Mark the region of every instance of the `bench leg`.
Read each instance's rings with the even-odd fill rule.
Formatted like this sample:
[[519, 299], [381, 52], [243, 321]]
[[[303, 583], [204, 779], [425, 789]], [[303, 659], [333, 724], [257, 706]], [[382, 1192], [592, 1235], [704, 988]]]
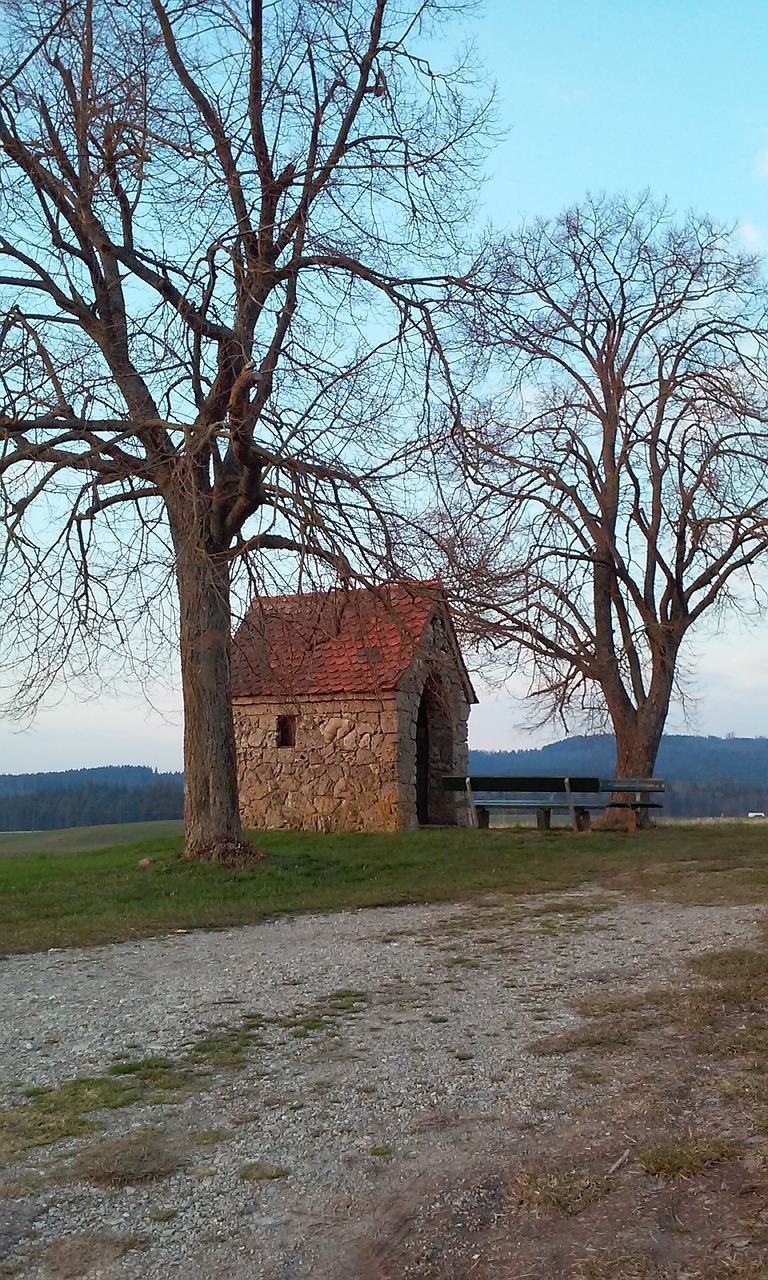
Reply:
[[536, 810], [537, 829], [541, 831], [551, 830], [551, 809], [547, 808], [540, 808]]
[[589, 809], [581, 808], [576, 808], [576, 815], [577, 828], [579, 832], [589, 831], [591, 828], [591, 815]]
[[477, 827], [480, 829], [488, 829], [489, 825], [490, 813], [489, 809], [478, 805], [476, 809], [477, 821]]

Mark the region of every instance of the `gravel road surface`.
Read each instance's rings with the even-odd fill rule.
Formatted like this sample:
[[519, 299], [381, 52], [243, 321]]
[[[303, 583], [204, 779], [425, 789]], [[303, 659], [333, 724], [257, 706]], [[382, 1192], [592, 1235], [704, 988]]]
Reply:
[[551, 1128], [578, 1102], [578, 1088], [563, 1058], [535, 1056], [528, 1047], [535, 1038], [579, 1025], [569, 1002], [578, 994], [656, 983], [672, 983], [691, 953], [753, 939], [763, 914], [759, 907], [681, 907], [589, 890], [513, 901], [497, 895], [463, 906], [414, 906], [299, 918], [217, 932], [194, 932], [106, 947], [7, 957], [0, 965], [0, 1076], [6, 1108], [25, 1099], [24, 1090], [106, 1072], [116, 1062], [162, 1057], [185, 1064], [204, 1038], [246, 1031], [242, 1061], [226, 1067], [209, 1063], [197, 1089], [96, 1114], [107, 1136], [126, 1137], [156, 1129], [170, 1154], [170, 1173], [132, 1186], [88, 1180], [76, 1159], [100, 1134], [35, 1149], [0, 1174], [0, 1273], [34, 1278], [105, 1277], [109, 1280], [300, 1280], [355, 1280], [399, 1274], [382, 1262], [415, 1227], [420, 1203], [458, 1196], [469, 1174], [492, 1169]]

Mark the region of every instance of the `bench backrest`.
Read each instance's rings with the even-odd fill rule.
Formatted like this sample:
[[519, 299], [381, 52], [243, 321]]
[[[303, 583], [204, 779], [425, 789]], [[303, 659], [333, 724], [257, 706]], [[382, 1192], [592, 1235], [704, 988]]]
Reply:
[[[571, 792], [586, 793], [627, 792], [642, 793], [665, 792], [665, 779], [601, 779], [597, 777], [577, 776], [497, 776], [470, 775], [469, 783], [473, 792], [522, 792], [566, 794], [566, 780], [569, 784]], [[449, 792], [466, 792], [467, 777], [449, 776], [442, 779], [443, 790]]]
[[[566, 780], [564, 776], [551, 777], [541, 776], [489, 776], [473, 775], [468, 779], [473, 792], [534, 792], [547, 793], [551, 792], [566, 793]], [[596, 777], [569, 777], [571, 790], [581, 792], [598, 792], [600, 788], [600, 780]], [[466, 777], [444, 777], [442, 783], [444, 791], [462, 792], [466, 790]]]

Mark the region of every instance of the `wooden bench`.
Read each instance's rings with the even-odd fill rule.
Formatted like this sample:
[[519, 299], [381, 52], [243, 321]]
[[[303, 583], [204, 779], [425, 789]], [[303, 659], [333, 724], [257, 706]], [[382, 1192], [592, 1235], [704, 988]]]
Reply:
[[[665, 781], [661, 779], [604, 779], [582, 776], [493, 776], [473, 775], [465, 777], [444, 777], [442, 781], [443, 791], [455, 793], [468, 807], [472, 825], [479, 828], [488, 827], [491, 809], [519, 812], [536, 812], [538, 830], [550, 830], [552, 812], [568, 812], [573, 831], [589, 831], [592, 813], [618, 808], [627, 810], [629, 829], [636, 830], [638, 814], [663, 806], [650, 797], [665, 790]], [[541, 796], [538, 800], [496, 799], [486, 797], [500, 794], [508, 796], [525, 794]], [[587, 801], [587, 797], [610, 795], [628, 798]]]

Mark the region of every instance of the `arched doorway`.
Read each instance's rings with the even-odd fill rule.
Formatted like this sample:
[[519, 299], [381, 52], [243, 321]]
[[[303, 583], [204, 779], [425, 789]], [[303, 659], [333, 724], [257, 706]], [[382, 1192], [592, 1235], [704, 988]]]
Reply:
[[442, 685], [438, 677], [432, 675], [426, 682], [419, 703], [416, 721], [415, 762], [416, 813], [419, 825], [456, 825], [455, 807], [451, 798], [443, 792], [441, 778], [453, 772], [455, 732]]

